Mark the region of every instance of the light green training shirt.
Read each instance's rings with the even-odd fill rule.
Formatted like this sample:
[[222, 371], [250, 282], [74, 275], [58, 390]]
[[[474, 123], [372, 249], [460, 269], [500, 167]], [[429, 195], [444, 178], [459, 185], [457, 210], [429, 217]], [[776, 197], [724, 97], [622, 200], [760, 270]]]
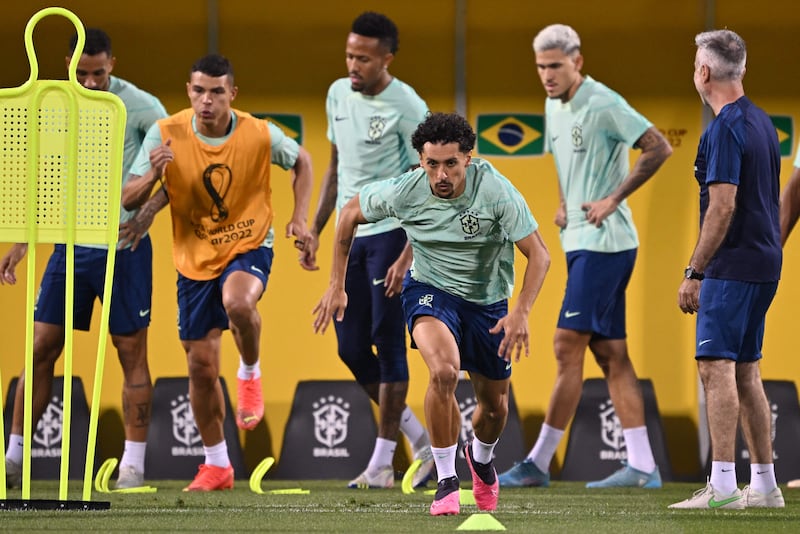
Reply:
[[588, 222], [581, 205], [586, 202], [602, 199], [615, 190], [629, 173], [629, 149], [652, 124], [634, 109], [617, 93], [587, 75], [572, 99], [565, 103], [558, 99], [547, 99], [545, 107], [546, 123], [545, 149], [553, 154], [567, 213], [567, 227], [561, 231], [561, 241], [564, 251], [586, 250], [613, 253], [638, 248], [638, 237], [627, 202], [623, 200], [615, 211], [598, 228]]
[[[125, 80], [110, 75], [109, 92], [118, 96], [125, 106], [127, 115], [125, 130], [122, 174], [121, 178], [123, 188], [129, 177], [129, 170], [139, 151], [148, 130], [157, 120], [167, 117], [167, 112], [161, 103], [156, 97]], [[137, 211], [129, 211], [120, 206], [120, 224], [131, 220], [135, 215]], [[105, 245], [85, 244], [85, 247], [106, 249]]]
[[[411, 143], [411, 136], [428, 112], [427, 105], [410, 86], [394, 77], [389, 84], [380, 94], [370, 96], [352, 90], [349, 79], [343, 78], [336, 81], [330, 86], [327, 97], [328, 138], [338, 149], [338, 185], [336, 206], [338, 211], [367, 184], [399, 175], [419, 163], [419, 157]], [[397, 221], [385, 220], [376, 224], [359, 226], [357, 236], [367, 236], [389, 231], [399, 227]]]
[[444, 199], [432, 194], [427, 173], [421, 168], [410, 171], [398, 177], [364, 186], [360, 194], [360, 207], [367, 220], [375, 222], [391, 217], [398, 219], [408, 238], [413, 250], [412, 278], [478, 304], [491, 304], [511, 297], [514, 285], [514, 243], [533, 233], [539, 227], [523, 197], [510, 181], [503, 176], [487, 161], [473, 158], [466, 170], [466, 189], [458, 198]]

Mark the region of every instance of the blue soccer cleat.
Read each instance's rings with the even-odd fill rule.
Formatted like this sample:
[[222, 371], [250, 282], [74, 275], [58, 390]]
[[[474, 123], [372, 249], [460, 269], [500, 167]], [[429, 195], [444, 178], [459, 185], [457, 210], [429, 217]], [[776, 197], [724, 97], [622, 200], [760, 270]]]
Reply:
[[500, 487], [548, 487], [550, 482], [550, 476], [549, 472], [544, 472], [540, 470], [532, 460], [528, 458], [521, 462], [515, 463], [513, 467], [502, 473], [498, 477]]
[[623, 467], [604, 479], [599, 481], [590, 482], [586, 484], [586, 488], [606, 488], [629, 487], [636, 487], [646, 489], [657, 489], [662, 487], [660, 472], [657, 466], [652, 473], [646, 473], [633, 468], [623, 461]]

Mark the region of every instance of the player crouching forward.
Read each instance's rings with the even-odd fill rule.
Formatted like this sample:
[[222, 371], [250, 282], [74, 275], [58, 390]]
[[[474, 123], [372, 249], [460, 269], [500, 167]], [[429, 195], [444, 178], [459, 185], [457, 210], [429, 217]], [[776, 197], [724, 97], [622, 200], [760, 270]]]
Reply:
[[[455, 394], [460, 368], [469, 371], [478, 404], [473, 415], [474, 440], [465, 449], [473, 481], [473, 494], [480, 510], [493, 510], [497, 507], [499, 485], [491, 457], [506, 422], [511, 360], [529, 352], [528, 315], [550, 264], [549, 254], [537, 230], [538, 225], [519, 191], [487, 162], [470, 158], [476, 135], [466, 120], [457, 114], [434, 113], [428, 116], [411, 137], [414, 148], [419, 154], [421, 167], [400, 176], [366, 186], [341, 211], [337, 227], [330, 285], [315, 309], [314, 331], [325, 331], [332, 317], [342, 320], [348, 300], [344, 287], [347, 260], [357, 225], [393, 217], [400, 221], [412, 246], [414, 261], [404, 282], [401, 297], [413, 347], [420, 351], [430, 375], [424, 406], [438, 478], [438, 488], [430, 510], [431, 515], [459, 514], [459, 483], [455, 467], [460, 416]], [[508, 313], [508, 299], [512, 294], [514, 278], [514, 244], [527, 259], [521, 290], [512, 309]]]

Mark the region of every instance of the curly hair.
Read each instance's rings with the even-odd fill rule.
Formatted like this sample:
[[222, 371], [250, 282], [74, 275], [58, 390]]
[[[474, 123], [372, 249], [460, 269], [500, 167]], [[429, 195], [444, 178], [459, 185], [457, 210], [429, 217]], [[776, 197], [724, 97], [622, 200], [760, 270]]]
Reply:
[[440, 144], [458, 143], [460, 152], [470, 152], [474, 147], [476, 139], [476, 134], [466, 119], [456, 113], [431, 112], [427, 115], [425, 119], [417, 128], [411, 137], [412, 145], [418, 153], [422, 153], [425, 143]]

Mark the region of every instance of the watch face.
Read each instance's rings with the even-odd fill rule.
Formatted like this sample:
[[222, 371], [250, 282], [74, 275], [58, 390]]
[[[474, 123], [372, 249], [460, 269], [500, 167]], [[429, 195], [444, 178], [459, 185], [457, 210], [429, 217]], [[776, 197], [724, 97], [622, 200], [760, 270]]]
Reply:
[[703, 280], [704, 277], [702, 273], [698, 273], [690, 266], [685, 269], [685, 278], [688, 279], [699, 280]]

